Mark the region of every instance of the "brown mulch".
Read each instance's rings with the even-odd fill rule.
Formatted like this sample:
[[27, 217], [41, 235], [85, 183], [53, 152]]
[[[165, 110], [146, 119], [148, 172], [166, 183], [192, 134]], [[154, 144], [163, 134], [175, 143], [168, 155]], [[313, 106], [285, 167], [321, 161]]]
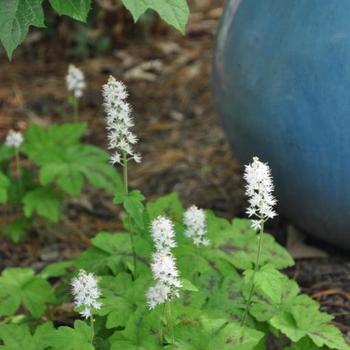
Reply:
[[[105, 147], [106, 143], [100, 88], [110, 74], [127, 82], [136, 122], [135, 132], [141, 138], [137, 148], [142, 153], [143, 161], [140, 165], [132, 165], [130, 171], [130, 185], [140, 189], [150, 199], [176, 190], [186, 205], [195, 203], [201, 207], [213, 209], [217, 214], [228, 218], [244, 215], [244, 193], [240, 166], [232, 154], [213, 104], [211, 92], [211, 64], [214, 34], [223, 4], [223, 0], [201, 0], [192, 6], [192, 15], [187, 35], [183, 36], [158, 24], [151, 31], [148, 38], [137, 38], [116, 44], [110, 54], [73, 61], [87, 73], [88, 89], [81, 106], [81, 119], [89, 123], [89, 133], [86, 137], [89, 142]], [[54, 49], [45, 41], [34, 58], [25, 59], [25, 47], [16, 54], [13, 62], [9, 63], [5, 57], [0, 58], [0, 138], [4, 137], [10, 128], [25, 129], [32, 121], [44, 124], [72, 120], [72, 114], [67, 102], [64, 78], [70, 58], [58, 48], [67, 44], [63, 38], [61, 43], [56, 41]], [[20, 265], [40, 268], [48, 262], [72, 257], [89, 244], [88, 237], [102, 230], [110, 231], [120, 228], [119, 212], [111, 203], [111, 197], [88, 188], [82, 197], [67, 204], [67, 215], [59, 226], [48, 226], [41, 222], [28, 240], [17, 245], [4, 238], [0, 247], [0, 267]], [[321, 246], [329, 252], [329, 257], [298, 260], [295, 268], [287, 272], [297, 279], [307, 293], [320, 302], [323, 309], [333, 314], [338, 325], [346, 334], [350, 329], [350, 258], [336, 250]], [[284, 242], [286, 224], [282, 221], [272, 225], [272, 229]], [[7, 217], [0, 210], [0, 224], [7, 222]], [[42, 49], [49, 45], [50, 50]]]

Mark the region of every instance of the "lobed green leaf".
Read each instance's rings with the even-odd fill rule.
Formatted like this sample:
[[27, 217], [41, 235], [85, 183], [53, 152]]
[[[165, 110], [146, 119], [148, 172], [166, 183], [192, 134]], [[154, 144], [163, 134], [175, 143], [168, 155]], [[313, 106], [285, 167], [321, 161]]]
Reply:
[[121, 0], [125, 6], [131, 13], [135, 21], [135, 22], [149, 9], [156, 11], [164, 21], [174, 27], [178, 30], [184, 34], [189, 17], [189, 8], [186, 0]]
[[60, 15], [65, 15], [79, 21], [85, 22], [87, 18], [89, 12], [91, 8], [91, 0], [49, 0], [50, 3], [54, 10]]

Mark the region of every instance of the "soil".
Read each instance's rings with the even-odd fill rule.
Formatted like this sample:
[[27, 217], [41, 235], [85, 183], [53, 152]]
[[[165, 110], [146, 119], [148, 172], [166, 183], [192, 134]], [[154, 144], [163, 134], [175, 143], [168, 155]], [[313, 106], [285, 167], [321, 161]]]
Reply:
[[[214, 36], [223, 5], [223, 0], [202, 0], [192, 3], [191, 20], [185, 37], [156, 20], [140, 27], [143, 31], [143, 35], [135, 35], [135, 28], [130, 33], [131, 21], [127, 14], [120, 15], [118, 23], [110, 28], [111, 15], [107, 7], [101, 13], [103, 24], [89, 31], [87, 36], [105, 35], [108, 27], [112, 46], [106, 54], [89, 53], [85, 56], [73, 57], [74, 41], [67, 33], [68, 21], [64, 20], [58, 21], [55, 37], [33, 30], [24, 46], [17, 51], [11, 64], [0, 52], [0, 138], [4, 137], [11, 127], [22, 131], [32, 122], [46, 124], [72, 120], [72, 111], [68, 104], [64, 78], [69, 62], [74, 63], [86, 73], [88, 89], [81, 103], [80, 118], [90, 126], [87, 141], [106, 148], [106, 140], [100, 90], [110, 74], [126, 82], [130, 92], [130, 102], [133, 107], [136, 122], [135, 133], [141, 138], [137, 147], [143, 158], [141, 165], [132, 165], [130, 171], [130, 186], [141, 190], [150, 199], [174, 191], [178, 192], [185, 205], [195, 203], [202, 208], [208, 208], [225, 217], [244, 216], [245, 201], [241, 167], [233, 156], [213, 104], [211, 89], [211, 64]], [[29, 237], [19, 244], [14, 244], [4, 236], [0, 248], [0, 267], [13, 266], [32, 266], [38, 270], [49, 262], [73, 257], [89, 245], [89, 237], [102, 230], [110, 231], [120, 228], [119, 212], [112, 203], [110, 195], [88, 188], [81, 197], [66, 204], [66, 214], [62, 222], [57, 226], [39, 223]], [[296, 260], [296, 267], [287, 272], [296, 278], [306, 292], [321, 303], [322, 308], [335, 316], [335, 323], [346, 333], [350, 332], [350, 255], [313, 240], [312, 244], [327, 252], [328, 256]], [[281, 243], [286, 243], [290, 223], [282, 218], [273, 223], [270, 229]], [[0, 225], [9, 222], [12, 214], [0, 209]]]

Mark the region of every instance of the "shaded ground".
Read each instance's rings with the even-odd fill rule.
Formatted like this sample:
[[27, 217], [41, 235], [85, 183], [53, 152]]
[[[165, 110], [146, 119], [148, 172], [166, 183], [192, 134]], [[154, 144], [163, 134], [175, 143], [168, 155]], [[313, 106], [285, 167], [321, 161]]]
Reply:
[[[81, 119], [87, 121], [90, 127], [89, 142], [105, 146], [105, 133], [100, 91], [101, 85], [106, 82], [109, 74], [126, 81], [131, 94], [130, 100], [133, 107], [136, 123], [135, 133], [141, 138], [138, 147], [144, 159], [141, 165], [133, 165], [130, 171], [131, 186], [139, 188], [150, 198], [174, 191], [178, 192], [186, 205], [194, 203], [202, 207], [213, 209], [218, 214], [230, 218], [237, 215], [243, 215], [245, 205], [241, 169], [231, 153], [213, 106], [211, 95], [210, 76], [213, 36], [223, 1], [202, 1], [193, 7], [192, 16], [187, 36], [183, 37], [172, 31], [164, 34], [165, 29], [161, 26], [156, 28], [156, 40], [135, 38], [119, 45], [107, 56], [73, 61], [87, 74], [88, 90], [82, 102]], [[21, 51], [11, 64], [3, 57], [0, 63], [0, 137], [4, 137], [10, 128], [24, 129], [31, 122], [47, 123], [73, 119], [70, 108], [67, 104], [64, 77], [69, 61], [59, 48], [66, 43], [57, 42], [53, 50], [49, 44], [47, 53], [41, 48], [38, 55], [24, 59], [25, 50]], [[0, 267], [16, 265], [31, 266], [39, 268], [49, 261], [72, 257], [89, 244], [88, 237], [102, 230], [114, 230], [120, 227], [117, 210], [111, 203], [111, 197], [88, 188], [81, 198], [67, 204], [67, 216], [60, 225], [48, 227], [39, 224], [31, 239], [15, 246], [5, 238], [0, 247]], [[328, 249], [329, 257], [298, 260], [295, 269], [287, 272], [298, 280], [306, 291], [321, 303], [323, 308], [336, 316], [336, 322], [345, 333], [350, 330], [350, 260], [336, 250]], [[288, 223], [277, 222], [271, 227], [281, 242], [285, 242]], [[10, 221], [4, 210], [0, 218], [1, 224]]]

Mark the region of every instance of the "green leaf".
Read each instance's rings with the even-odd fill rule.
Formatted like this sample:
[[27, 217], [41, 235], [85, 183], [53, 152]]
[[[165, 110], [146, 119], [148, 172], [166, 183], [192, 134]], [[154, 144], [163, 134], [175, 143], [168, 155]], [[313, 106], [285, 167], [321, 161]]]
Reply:
[[44, 27], [44, 15], [42, 5], [43, 0], [9, 0], [11, 1], [4, 0], [0, 0], [0, 40], [4, 47], [9, 58], [11, 59], [14, 50], [25, 38], [28, 32], [28, 28], [32, 25], [38, 27]]
[[258, 287], [255, 291], [255, 294], [253, 298], [253, 302], [252, 306], [250, 310], [251, 315], [253, 315], [255, 319], [261, 322], [269, 321], [277, 314], [281, 312], [286, 308], [288, 308], [289, 303], [295, 298], [298, 293], [299, 289], [297, 285], [294, 281], [291, 281], [287, 279], [283, 283], [281, 280], [281, 286], [277, 288], [282, 291], [279, 302], [271, 300], [271, 297], [263, 293], [261, 288]]
[[64, 148], [59, 152], [53, 152], [50, 159], [43, 164], [40, 170], [40, 181], [43, 186], [55, 182], [64, 191], [73, 196], [78, 195], [82, 190], [84, 183], [84, 176], [96, 186], [102, 188], [106, 188], [114, 191], [119, 189], [113, 187], [116, 182], [115, 173], [107, 163], [108, 159], [108, 155], [102, 150], [96, 147], [89, 145], [71, 145]]
[[47, 265], [40, 273], [39, 276], [43, 278], [44, 279], [55, 277], [59, 277], [63, 276], [67, 273], [67, 269], [73, 265], [72, 261], [60, 261], [62, 262], [58, 262]]
[[306, 337], [295, 343], [293, 343], [290, 347], [283, 349], [286, 350], [316, 350], [320, 349], [316, 344], [312, 342], [312, 340]]
[[258, 345], [263, 338], [265, 334], [257, 330], [245, 327], [244, 329], [237, 323], [229, 323], [222, 329], [218, 333], [215, 337], [211, 340], [206, 349], [210, 349], [245, 350], [251, 350], [258, 346]]
[[[113, 341], [111, 345], [111, 350], [121, 350], [119, 349], [128, 350], [149, 350], [145, 348], [146, 347], [136, 345], [129, 341], [121, 340], [116, 340], [118, 341]], [[160, 348], [158, 347], [156, 348], [152, 348], [152, 350], [156, 350]]]
[[181, 280], [182, 284], [182, 288], [180, 288], [187, 291], [198, 292], [198, 288], [190, 282], [190, 281], [186, 279], [183, 279]]
[[188, 21], [189, 15], [189, 8], [186, 0], [121, 0], [125, 6], [131, 13], [135, 21], [136, 21], [149, 9], [156, 11], [164, 21], [173, 26], [181, 32], [184, 33]]
[[61, 206], [63, 198], [61, 194], [55, 191], [49, 187], [40, 187], [28, 192], [27, 192], [23, 199], [24, 208], [24, 212], [26, 217], [31, 217], [35, 211], [39, 215], [56, 223], [59, 219], [61, 211]]
[[[203, 327], [202, 323], [197, 319], [186, 318], [181, 322], [177, 323], [174, 329], [175, 338], [179, 343], [179, 349], [200, 350], [204, 350], [208, 344], [213, 333]], [[220, 327], [222, 324], [220, 322]]]
[[206, 305], [206, 309], [211, 311], [213, 317], [228, 317], [233, 320], [240, 321], [243, 315], [243, 311], [246, 305], [246, 303], [241, 292], [242, 286], [242, 277], [234, 270], [224, 278], [216, 277], [216, 281], [213, 277], [213, 273], [209, 274], [207, 278], [205, 279], [201, 277], [198, 284], [200, 290], [207, 290], [207, 296], [208, 300]]
[[188, 241], [187, 244], [182, 244], [175, 248], [173, 252], [177, 258], [177, 265], [181, 273], [182, 277], [189, 280], [193, 280], [199, 273], [203, 274], [204, 273], [212, 270], [212, 266], [210, 266], [210, 262], [206, 259], [198, 252], [198, 248]]
[[47, 128], [44, 128], [37, 125], [33, 125], [26, 131], [25, 136], [26, 140], [22, 147], [25, 154], [40, 166], [39, 176], [41, 184], [45, 186], [51, 183], [55, 183], [64, 191], [73, 196], [78, 195], [82, 190], [85, 180], [89, 181], [95, 187], [104, 189], [113, 193], [122, 189], [122, 181], [118, 174], [108, 162], [109, 155], [103, 150], [94, 146], [80, 143], [79, 140], [86, 129], [86, 123], [75, 123], [73, 124], [53, 125]]
[[143, 217], [144, 210], [144, 206], [142, 202], [145, 198], [144, 197], [140, 191], [131, 191], [124, 199], [124, 200], [123, 204], [126, 211], [134, 221], [139, 228], [143, 229], [144, 227], [144, 215]]
[[5, 227], [4, 232], [7, 236], [8, 236], [15, 242], [19, 242], [20, 240], [25, 234], [29, 226], [30, 222], [28, 219], [24, 218], [15, 219], [12, 223]]
[[29, 310], [33, 317], [38, 318], [43, 314], [46, 303], [54, 303], [56, 299], [50, 285], [42, 278], [34, 275], [34, 273], [31, 269], [25, 268], [6, 268], [2, 273], [0, 279], [0, 315], [6, 316], [10, 316], [14, 314], [20, 306], [22, 304]]
[[7, 176], [5, 176], [0, 170], [0, 204], [6, 203], [8, 198], [7, 190], [10, 185], [10, 181]]
[[182, 221], [184, 209], [180, 200], [178, 193], [174, 192], [167, 195], [161, 197], [152, 202], [147, 203], [147, 210], [149, 217], [151, 221], [160, 215], [165, 215], [170, 218], [174, 221]]
[[116, 296], [108, 296], [102, 299], [102, 305], [101, 309], [97, 313], [98, 315], [103, 316], [107, 316], [106, 327], [108, 329], [120, 327], [125, 327], [126, 324], [131, 314], [135, 311], [135, 307], [127, 300], [124, 298]]
[[4, 145], [0, 145], [0, 163], [4, 162], [9, 160], [15, 156], [16, 151], [14, 147], [9, 147], [3, 144]]
[[46, 128], [33, 123], [25, 132], [24, 135], [25, 141], [22, 146], [23, 153], [26, 153], [29, 158], [39, 164], [43, 164], [50, 160], [51, 154], [52, 153], [58, 152], [67, 146], [79, 144], [79, 140], [86, 130], [88, 126], [84, 123], [67, 123], [60, 125], [52, 125]]
[[[250, 228], [250, 221], [246, 219], [235, 219], [230, 227], [223, 230], [217, 230], [214, 225], [215, 232], [208, 224], [208, 235], [215, 248], [218, 248], [226, 254], [226, 258], [236, 267], [244, 270], [252, 268], [255, 262], [258, 250], [258, 242], [257, 233]], [[269, 263], [279, 270], [293, 265], [294, 261], [286, 249], [279, 245], [271, 235], [264, 233], [263, 238], [263, 249], [261, 253], [260, 266]], [[210, 216], [208, 219], [208, 223], [214, 219]]]
[[256, 349], [258, 345], [262, 340], [264, 336], [264, 333], [247, 327], [243, 330], [239, 323], [233, 322], [229, 322], [224, 319], [211, 319], [201, 316], [200, 318], [184, 319], [183, 322], [178, 322], [174, 329], [175, 333], [175, 338], [181, 345], [178, 349], [201, 350], [225, 349], [230, 350], [251, 350]]
[[88, 170], [83, 172], [86, 178], [94, 187], [98, 188], [103, 189], [111, 193], [122, 190], [123, 186], [122, 178], [119, 174], [111, 165], [107, 163], [107, 154], [105, 153], [102, 160], [101, 156], [101, 160], [98, 164], [98, 167], [92, 167], [93, 171]]
[[104, 232], [101, 232], [92, 239], [92, 247], [83, 252], [76, 260], [78, 267], [97, 273], [102, 273], [107, 274], [111, 271], [116, 274], [121, 260], [123, 257], [127, 257], [131, 254], [130, 235], [120, 233], [112, 234]]
[[269, 322], [273, 327], [279, 330], [295, 343], [306, 336], [311, 336], [315, 332], [317, 333], [319, 329], [322, 329], [324, 325], [330, 326], [329, 322], [333, 317], [329, 315], [319, 311], [319, 304], [309, 297], [305, 295], [299, 295], [295, 297], [288, 299], [288, 301], [284, 303], [283, 307], [273, 317]]
[[326, 346], [331, 349], [344, 350], [350, 350], [350, 346], [345, 340], [342, 334], [335, 326], [328, 324], [323, 324], [316, 329], [308, 333], [309, 336], [314, 342], [318, 347]]
[[137, 190], [135, 190], [126, 194], [119, 191], [115, 194], [114, 201], [115, 204], [123, 204], [123, 206], [129, 216], [141, 230], [145, 228], [144, 217], [144, 206], [142, 202], [145, 198], [141, 192]]
[[79, 21], [85, 22], [91, 7], [91, 0], [49, 0], [50, 4], [59, 15], [65, 15]]
[[[269, 264], [262, 267], [255, 273], [254, 282], [256, 292], [259, 292], [272, 303], [276, 305], [280, 304], [284, 296], [285, 291], [289, 290], [288, 297], [292, 295], [294, 297], [299, 293], [299, 289], [297, 285], [294, 281], [290, 281], [287, 276], [286, 276], [273, 267], [273, 266]], [[254, 273], [252, 269], [244, 272], [246, 285], [250, 286], [252, 282]]]
[[[159, 344], [159, 329], [161, 314], [160, 307], [150, 311], [143, 302], [137, 309], [136, 311], [131, 314], [124, 330], [120, 332], [115, 332], [113, 336], [109, 339], [111, 344], [116, 344], [121, 345], [120, 341], [127, 341], [134, 345], [134, 348], [130, 346], [130, 349], [142, 349], [142, 348], [155, 350], [160, 349]], [[112, 349], [117, 349], [115, 345]]]
[[[81, 254], [76, 260], [78, 267], [97, 273], [109, 274], [111, 270], [115, 275], [118, 272], [120, 263], [127, 261], [132, 261], [132, 252], [129, 235], [124, 233], [118, 233], [112, 234], [104, 232], [101, 232], [92, 239], [92, 247]], [[147, 261], [152, 251], [152, 245], [140, 237], [136, 236], [134, 238], [135, 249], [140, 261]]]
[[125, 296], [129, 289], [133, 287], [133, 282], [131, 274], [126, 272], [121, 272], [114, 276], [102, 276], [100, 280], [99, 279], [99, 284], [101, 287], [104, 296]]
[[84, 322], [80, 320], [76, 320], [74, 323], [74, 328], [64, 326], [59, 328], [50, 334], [48, 338], [52, 347], [56, 350], [94, 350], [94, 346], [91, 344], [92, 332], [92, 328]]
[[51, 323], [45, 323], [45, 324], [38, 326], [35, 332], [32, 336], [27, 325], [1, 324], [0, 327], [0, 337], [4, 344], [2, 347], [0, 344], [0, 349], [13, 350], [23, 349], [30, 350], [46, 350], [48, 345], [47, 341], [47, 337], [54, 331]]

